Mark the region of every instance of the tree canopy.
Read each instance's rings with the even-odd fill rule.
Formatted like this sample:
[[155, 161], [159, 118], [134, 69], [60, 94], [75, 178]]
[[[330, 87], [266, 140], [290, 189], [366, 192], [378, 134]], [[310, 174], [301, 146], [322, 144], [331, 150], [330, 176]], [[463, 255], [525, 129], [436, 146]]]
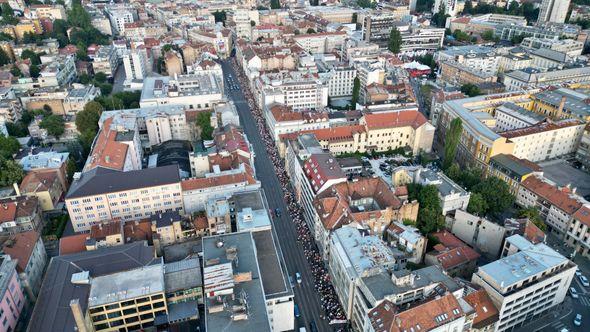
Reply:
[[482, 94], [480, 89], [476, 85], [469, 83], [465, 83], [467, 84], [462, 85], [460, 89], [462, 93], [463, 93], [469, 96], [470, 97], [474, 97]]
[[462, 120], [458, 117], [451, 121], [449, 128], [446, 133], [445, 137], [444, 150], [444, 156], [443, 160], [442, 169], [445, 170], [449, 168], [452, 164], [455, 157], [456, 152], [458, 144], [459, 144], [462, 132]]
[[270, 0], [270, 5], [271, 9], [280, 9], [281, 7], [280, 0]]
[[98, 130], [98, 122], [102, 113], [103, 109], [102, 105], [95, 101], [91, 101], [85, 105], [83, 110], [77, 113], [75, 122], [77, 128], [80, 133], [91, 132], [95, 135]]
[[436, 231], [443, 227], [444, 227], [444, 218], [438, 195], [438, 190], [436, 186], [431, 185], [423, 186], [419, 184], [408, 184], [408, 192], [410, 201], [416, 199], [419, 203], [419, 208], [416, 226], [423, 234], [428, 234]]
[[4, 187], [5, 186], [9, 186], [15, 183], [20, 183], [24, 176], [24, 172], [21, 165], [14, 161], [0, 157], [0, 186]]
[[58, 138], [64, 133], [65, 129], [65, 122], [63, 117], [58, 115], [53, 114], [48, 116], [44, 117], [40, 124], [40, 128], [46, 129], [48, 134], [57, 138]]
[[196, 122], [197, 126], [201, 129], [201, 139], [206, 140], [210, 140], [212, 139], [212, 135], [214, 128], [210, 125], [211, 112], [200, 112], [197, 116]]
[[391, 29], [388, 44], [388, 48], [392, 53], [397, 54], [399, 53], [401, 48], [402, 40], [401, 34], [395, 26]]
[[357, 77], [356, 76], [353, 83], [352, 98], [352, 107], [355, 108], [359, 100], [360, 90], [360, 79]]
[[17, 139], [11, 136], [5, 137], [7, 136], [0, 135], [0, 157], [7, 158], [12, 158], [12, 154], [13, 155], [19, 151], [20, 147], [20, 145]]

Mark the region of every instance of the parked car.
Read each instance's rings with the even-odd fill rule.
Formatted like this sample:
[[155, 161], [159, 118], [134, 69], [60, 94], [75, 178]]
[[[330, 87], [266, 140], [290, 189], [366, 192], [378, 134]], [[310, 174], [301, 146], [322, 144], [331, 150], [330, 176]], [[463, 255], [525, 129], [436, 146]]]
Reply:
[[589, 287], [590, 285], [590, 283], [588, 279], [584, 275], [580, 275], [579, 278], [580, 281], [584, 287]]
[[297, 283], [300, 284], [302, 283], [302, 279], [300, 273], [298, 272], [297, 271], [295, 275]]
[[299, 308], [297, 304], [295, 304], [294, 307], [294, 311], [295, 317], [300, 317], [300, 312]]
[[582, 320], [582, 315], [580, 314], [576, 314], [576, 315], [573, 322], [575, 326], [581, 326]]
[[277, 217], [281, 217], [281, 210], [277, 208], [275, 208], [275, 216]]
[[574, 287], [570, 287], [569, 292], [570, 290], [570, 295], [575, 299], [579, 298], [579, 296], [576, 289]]

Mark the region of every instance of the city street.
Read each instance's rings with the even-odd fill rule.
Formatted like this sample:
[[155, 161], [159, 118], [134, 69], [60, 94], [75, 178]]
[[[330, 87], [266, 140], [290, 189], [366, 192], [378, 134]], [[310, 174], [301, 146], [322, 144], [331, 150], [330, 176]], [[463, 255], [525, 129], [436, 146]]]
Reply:
[[[269, 206], [271, 210], [279, 209], [283, 212], [280, 217], [274, 217], [273, 229], [278, 238], [281, 248], [290, 276], [295, 280], [294, 273], [299, 272], [302, 277], [302, 284], [294, 284], [295, 300], [301, 310], [301, 317], [297, 320], [296, 329], [303, 326], [310, 332], [310, 324], [313, 320], [320, 331], [328, 331], [332, 330], [328, 322], [320, 317], [323, 313], [320, 298], [314, 288], [313, 277], [301, 246], [297, 243], [296, 228], [289, 214], [287, 213], [288, 209], [283, 198], [283, 190], [267, 152], [256, 123], [251, 113], [247, 102], [241, 90], [248, 87], [243, 87], [239, 90], [226, 90], [227, 95], [233, 100], [239, 114], [241, 124], [247, 137], [253, 148], [255, 155], [255, 165], [257, 177], [260, 181], [267, 197]], [[238, 77], [228, 61], [221, 62], [225, 78], [230, 74], [234, 77]]]

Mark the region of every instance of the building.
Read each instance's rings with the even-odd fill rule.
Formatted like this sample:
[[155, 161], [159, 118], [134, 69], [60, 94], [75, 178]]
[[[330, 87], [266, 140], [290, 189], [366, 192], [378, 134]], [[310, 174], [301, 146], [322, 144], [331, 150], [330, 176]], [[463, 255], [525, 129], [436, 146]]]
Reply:
[[309, 72], [293, 71], [288, 72], [272, 73], [263, 74], [255, 80], [255, 88], [260, 94], [258, 102], [261, 108], [274, 103], [279, 103], [291, 107], [295, 110], [315, 109], [321, 110], [328, 105], [328, 85], [324, 83], [313, 74]]
[[[242, 232], [218, 236], [204, 237], [203, 242], [205, 312], [205, 322], [207, 330], [214, 331], [228, 328], [234, 331], [286, 331], [294, 328], [294, 313], [293, 293], [287, 277], [280, 253], [276, 248], [272, 235], [269, 230], [260, 232]], [[224, 303], [230, 304], [229, 309], [225, 309]]]
[[524, 128], [533, 126], [538, 123], [542, 122], [545, 118], [543, 115], [532, 112], [525, 108], [510, 102], [508, 102], [496, 108], [494, 114], [496, 122], [495, 130], [501, 132]]
[[112, 6], [109, 8], [107, 8], [107, 14], [109, 18], [111, 24], [112, 32], [118, 35], [123, 35], [125, 31], [125, 24], [134, 22], [134, 14], [130, 9], [125, 6], [117, 7]]
[[75, 80], [77, 76], [75, 62], [75, 55], [66, 55], [62, 56], [58, 56], [52, 57], [50, 62], [43, 63], [43, 67], [40, 72], [40, 76], [37, 78], [40, 87], [62, 87], [71, 83]]
[[575, 155], [576, 159], [580, 162], [586, 167], [590, 167], [590, 127], [586, 126], [583, 133]]
[[178, 75], [173, 78], [167, 77], [145, 77], [144, 79], [140, 102], [140, 107], [159, 106], [168, 104], [175, 105], [182, 105], [192, 109], [211, 109], [215, 103], [223, 100], [223, 87], [221, 78], [211, 73], [205, 72], [185, 75]]
[[520, 188], [520, 184], [530, 176], [534, 175], [539, 176], [543, 176], [542, 168], [536, 164], [526, 159], [519, 159], [513, 155], [503, 154], [499, 154], [492, 157], [489, 163], [488, 174], [499, 178], [509, 185], [511, 193], [516, 196]]
[[575, 153], [583, 133], [585, 125], [580, 120], [573, 119], [554, 121], [546, 120], [529, 127], [501, 132], [499, 135], [511, 141], [514, 145], [512, 153], [517, 158], [529, 160], [533, 162], [556, 158]]
[[421, 235], [418, 229], [412, 226], [403, 224], [403, 222], [395, 221], [388, 226], [385, 237], [389, 245], [405, 253], [409, 256], [407, 260], [412, 263], [419, 264], [422, 262], [424, 255], [426, 251], [427, 239], [425, 236]]
[[488, 257], [495, 258], [499, 256], [505, 236], [509, 233], [506, 226], [488, 220], [488, 219], [471, 214], [462, 210], [456, 210], [453, 216], [446, 219], [447, 228], [458, 238]]
[[60, 153], [52, 151], [47, 152], [43, 152], [35, 154], [29, 154], [19, 159], [19, 163], [23, 168], [24, 171], [30, 171], [36, 169], [58, 169], [63, 168], [65, 171], [65, 166], [69, 156], [69, 153]]
[[17, 265], [17, 261], [8, 256], [0, 256], [0, 296], [1, 300], [0, 305], [0, 310], [3, 323], [3, 329], [7, 331], [16, 331], [16, 327], [20, 317], [23, 312], [25, 301], [24, 293], [21, 287], [18, 274], [16, 270]]
[[65, 199], [67, 208], [75, 231], [89, 230], [92, 224], [107, 220], [118, 218], [125, 220], [135, 220], [144, 218], [153, 214], [165, 211], [183, 211], [182, 193], [177, 165], [166, 166], [125, 172], [107, 169], [102, 167], [97, 167], [81, 174], [75, 178]]
[[356, 69], [352, 66], [342, 63], [322, 61], [316, 62], [318, 69], [318, 74], [321, 80], [327, 81], [328, 89], [328, 96], [331, 97], [352, 96], [355, 77], [357, 76]]
[[559, 237], [564, 237], [570, 228], [572, 221], [572, 216], [582, 207], [585, 202], [579, 196], [575, 195], [575, 191], [567, 187], [558, 187], [553, 184], [546, 181], [542, 178], [535, 176], [530, 176], [522, 182], [516, 198], [516, 203], [523, 207], [537, 207], [541, 217], [545, 222], [547, 229], [555, 234]]
[[563, 53], [570, 57], [580, 56], [583, 50], [584, 43], [580, 41], [572, 39], [546, 39], [534, 37], [527, 37], [521, 42], [520, 46], [533, 49], [548, 49], [559, 52]]
[[32, 230], [41, 231], [43, 227], [42, 218], [41, 206], [36, 196], [14, 196], [0, 199], [0, 235], [11, 235]]
[[96, 47], [96, 49], [88, 55], [92, 60], [92, 66], [94, 73], [102, 72], [109, 78], [114, 76], [116, 70], [119, 64], [119, 58], [117, 54], [116, 48], [112, 45], [102, 45]]
[[134, 49], [127, 53], [123, 57], [123, 63], [127, 80], [142, 80], [146, 77], [147, 73], [147, 59], [145, 58], [145, 54], [142, 50]]
[[65, 178], [62, 177], [59, 169], [44, 169], [40, 170], [33, 170], [27, 173], [20, 185], [20, 192], [22, 195], [33, 196], [37, 197], [38, 201], [41, 206], [42, 211], [47, 211], [56, 210], [61, 199], [67, 189]]
[[472, 282], [483, 287], [489, 295], [499, 312], [499, 319], [495, 331], [508, 331], [520, 326], [525, 322], [535, 318], [563, 302], [577, 267], [566, 258], [543, 243], [532, 244], [520, 235], [514, 235], [507, 239], [500, 259], [479, 268], [472, 278]]
[[439, 7], [443, 6], [444, 10], [444, 13], [450, 16], [450, 17], [454, 17], [458, 15], [462, 11], [464, 6], [464, 2], [460, 1], [450, 0], [436, 0], [432, 8], [432, 13], [435, 14], [439, 12], [441, 8]]
[[265, 119], [274, 139], [278, 141], [281, 135], [310, 130], [328, 128], [330, 125], [330, 120], [327, 112], [319, 111], [296, 111], [292, 108], [283, 104], [274, 103], [264, 107], [264, 113]]
[[540, 7], [539, 15], [536, 23], [552, 22], [559, 23], [564, 23], [569, 9], [570, 1], [568, 0], [542, 0]]
[[440, 66], [440, 79], [445, 82], [459, 86], [467, 84], [479, 85], [487, 83], [495, 83], [497, 79], [496, 73], [488, 73], [475, 69], [454, 61], [443, 61]]
[[548, 89], [535, 93], [531, 97], [534, 101], [532, 111], [542, 116], [548, 117], [555, 120], [571, 118], [578, 119], [584, 121], [590, 120], [590, 106], [586, 102], [589, 96], [581, 90], [575, 90], [563, 87], [560, 87], [556, 89]]
[[590, 81], [590, 67], [581, 67], [577, 68], [555, 69], [546, 71], [542, 71], [538, 69], [530, 68], [521, 69], [505, 73], [504, 84], [507, 91], [518, 91], [527, 88], [531, 88], [544, 87], [554, 85], [558, 85], [562, 83], [569, 83], [586, 82]]
[[433, 185], [438, 189], [438, 193], [443, 215], [445, 215], [458, 209], [465, 210], [469, 203], [470, 193], [457, 184], [441, 172], [435, 172], [429, 169], [419, 166], [416, 167], [412, 166], [409, 167], [403, 166], [393, 169], [392, 176], [393, 185], [397, 187], [406, 185], [411, 183], [415, 183], [423, 185]]
[[0, 239], [2, 242], [2, 254], [9, 255], [12, 259], [17, 261], [16, 270], [17, 270], [21, 286], [26, 298], [30, 301], [34, 302], [39, 292], [43, 278], [47, 261], [47, 256], [44, 244], [39, 232], [33, 230], [8, 236], [4, 239]]
[[444, 231], [433, 233], [431, 236], [437, 240], [438, 244], [434, 245], [433, 250], [425, 254], [424, 262], [428, 265], [435, 265], [439, 267], [448, 274], [453, 277], [459, 276], [462, 277], [469, 277], [473, 272], [477, 265], [477, 261], [480, 256], [477, 252], [463, 242], [445, 229]]
[[82, 111], [87, 103], [94, 100], [101, 95], [101, 90], [93, 85], [89, 85], [85, 86], [77, 87], [74, 85], [75, 87], [69, 91], [66, 97], [63, 101], [63, 106], [65, 113], [69, 115], [73, 115], [80, 111]]
[[316, 54], [329, 53], [334, 50], [339, 50], [343, 47], [347, 34], [345, 31], [337, 31], [335, 32], [322, 32], [318, 33], [308, 34], [295, 35], [293, 38], [296, 44], [303, 48], [306, 51], [312, 54]]
[[476, 45], [469, 45], [467, 46], [456, 46], [447, 48], [447, 49], [436, 52], [436, 58], [437, 62], [442, 63], [452, 61], [464, 67], [468, 67], [476, 71], [488, 74], [496, 74], [498, 70], [500, 55], [494, 48], [486, 46]]
[[343, 227], [334, 231], [330, 237], [330, 253], [328, 263], [328, 267], [332, 284], [341, 303], [348, 319], [351, 319], [353, 306], [355, 297], [355, 284], [360, 277], [369, 276], [378, 272], [398, 270], [404, 267], [405, 258], [396, 257], [396, 253], [382, 242], [378, 236], [363, 236], [355, 227]]

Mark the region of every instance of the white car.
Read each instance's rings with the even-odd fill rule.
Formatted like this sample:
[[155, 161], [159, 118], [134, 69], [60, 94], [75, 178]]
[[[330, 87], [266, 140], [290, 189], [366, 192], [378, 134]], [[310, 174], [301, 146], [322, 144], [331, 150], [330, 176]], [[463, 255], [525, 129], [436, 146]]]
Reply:
[[586, 287], [590, 286], [590, 283], [586, 277], [582, 275], [580, 275], [579, 278], [580, 281], [584, 287]]
[[582, 320], [582, 315], [580, 314], [576, 314], [576, 315], [573, 322], [575, 326], [581, 326]]
[[575, 299], [579, 298], [578, 292], [577, 291], [574, 287], [570, 287], [569, 292], [570, 290], [570, 295]]

